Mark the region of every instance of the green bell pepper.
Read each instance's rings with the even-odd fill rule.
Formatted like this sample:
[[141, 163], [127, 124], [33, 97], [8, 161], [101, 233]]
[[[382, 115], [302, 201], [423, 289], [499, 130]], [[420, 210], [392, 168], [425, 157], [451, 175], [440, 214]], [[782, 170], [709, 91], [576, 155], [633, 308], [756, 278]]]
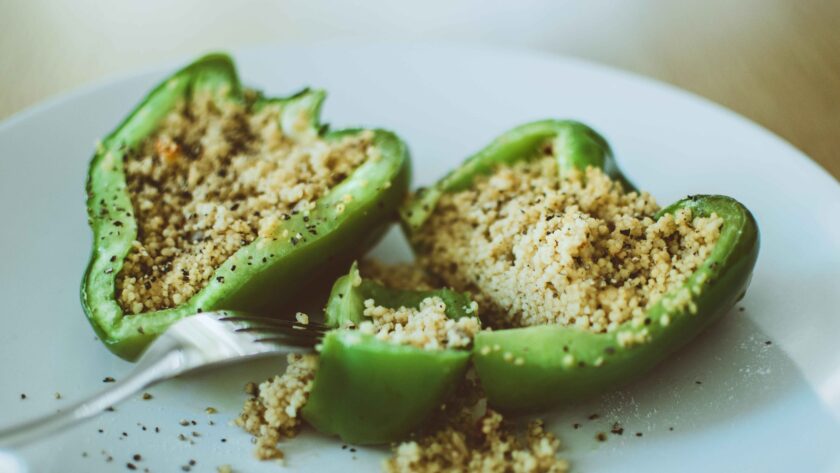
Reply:
[[453, 349], [431, 350], [392, 343], [345, 327], [350, 323], [357, 326], [363, 321], [364, 301], [372, 298], [378, 305], [390, 308], [417, 307], [422, 300], [436, 295], [446, 303], [446, 316], [455, 319], [470, 315], [471, 300], [466, 295], [447, 289], [428, 291], [410, 291], [387, 288], [374, 281], [362, 279], [355, 264], [349, 274], [337, 280], [330, 295], [326, 310], [326, 324], [338, 328], [329, 332], [321, 345], [319, 366], [309, 398], [302, 412], [303, 418], [321, 432], [339, 436], [343, 441], [355, 444], [378, 444], [399, 440], [419, 428], [440, 405], [465, 375], [471, 351]]
[[[93, 235], [92, 254], [81, 285], [81, 301], [87, 316], [100, 338], [111, 351], [126, 359], [134, 359], [154, 338], [179, 319], [203, 311], [226, 309], [270, 313], [327, 266], [351, 261], [372, 245], [384, 232], [398, 204], [406, 194], [410, 178], [410, 163], [407, 147], [394, 133], [373, 129], [373, 144], [380, 151], [381, 159], [368, 159], [344, 180], [319, 199], [308, 215], [300, 213], [280, 223], [275, 238], [259, 237], [241, 248], [216, 269], [209, 283], [186, 302], [173, 308], [133, 315], [125, 315], [116, 298], [116, 279], [136, 237], [138, 228], [130, 196], [126, 189], [124, 157], [155, 132], [161, 121], [178, 103], [197, 91], [210, 92], [219, 100], [240, 101], [255, 110], [269, 103], [281, 105], [280, 124], [286, 134], [313, 133], [328, 141], [364, 131], [359, 129], [330, 131], [319, 123], [320, 108], [325, 96], [324, 91], [306, 89], [287, 98], [245, 97], [232, 60], [225, 54], [210, 54], [183, 68], [157, 86], [117, 128], [103, 140], [90, 164], [87, 186], [87, 207]], [[301, 234], [304, 238], [279, 238], [285, 229], [292, 235]]]
[[[615, 387], [644, 373], [674, 352], [727, 312], [745, 293], [758, 254], [759, 234], [755, 220], [749, 210], [732, 198], [714, 195], [697, 195], [683, 199], [661, 210], [655, 218], [685, 208], [691, 209], [694, 216], [708, 216], [715, 213], [723, 219], [720, 237], [710, 255], [682, 286], [664, 296], [650, 308], [643, 324], [625, 323], [613, 332], [595, 333], [572, 327], [546, 325], [482, 332], [476, 336], [473, 349], [475, 369], [491, 405], [509, 411], [534, 411], [560, 403], [578, 400]], [[535, 156], [542, 147], [551, 144], [560, 172], [574, 168], [582, 170], [588, 166], [599, 167], [629, 190], [635, 190], [618, 169], [607, 142], [588, 126], [572, 121], [545, 120], [520, 126], [504, 134], [483, 150], [471, 157], [459, 168], [406, 204], [401, 210], [403, 228], [409, 237], [427, 221], [442, 194], [469, 188], [476, 176], [489, 173], [497, 166], [506, 165]]]

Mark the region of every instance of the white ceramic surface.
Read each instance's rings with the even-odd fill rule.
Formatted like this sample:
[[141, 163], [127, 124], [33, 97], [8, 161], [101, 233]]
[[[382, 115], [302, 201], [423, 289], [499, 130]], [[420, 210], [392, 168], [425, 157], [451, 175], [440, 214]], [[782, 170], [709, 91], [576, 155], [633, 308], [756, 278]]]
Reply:
[[[539, 54], [444, 45], [327, 43], [318, 45], [251, 48], [235, 53], [244, 83], [283, 95], [309, 84], [329, 90], [322, 118], [335, 126], [376, 125], [396, 130], [410, 145], [414, 159], [415, 184], [429, 184], [502, 131], [525, 121], [547, 117], [575, 118], [591, 124], [609, 139], [626, 174], [664, 204], [691, 193], [724, 193], [739, 199], [756, 214], [762, 233], [762, 247], [752, 286], [739, 307], [690, 346], [637, 383], [584, 404], [566, 407], [548, 415], [577, 471], [840, 471], [840, 351], [835, 347], [840, 328], [840, 185], [801, 153], [763, 129], [713, 104], [663, 85], [592, 64]], [[103, 376], [121, 377], [130, 367], [98, 343], [79, 306], [78, 287], [91, 243], [84, 210], [84, 177], [95, 140], [108, 132], [159, 79], [178, 65], [171, 64], [156, 71], [95, 86], [35, 107], [0, 124], [0, 302], [0, 423], [5, 424], [56, 409], [101, 387]], [[98, 419], [19, 452], [32, 471], [127, 471], [126, 462], [155, 471], [177, 471], [194, 458], [193, 471], [214, 471], [215, 466], [228, 463], [241, 471], [279, 471], [275, 465], [253, 461], [248, 435], [229, 425], [244, 399], [243, 384], [281, 371], [281, 361], [262, 362], [189, 377], [150, 389], [153, 400], [134, 399]], [[288, 467], [296, 471], [369, 471], [378, 467], [386, 448], [341, 449], [341, 442], [307, 431], [285, 445]], [[406, 259], [409, 253], [398, 232], [392, 231], [375, 252], [387, 259]], [[626, 430], [601, 444], [594, 439], [596, 432], [609, 432], [614, 421]], [[195, 420], [198, 425], [180, 426], [181, 419]], [[212, 416], [203, 411], [210, 405], [220, 411]]]

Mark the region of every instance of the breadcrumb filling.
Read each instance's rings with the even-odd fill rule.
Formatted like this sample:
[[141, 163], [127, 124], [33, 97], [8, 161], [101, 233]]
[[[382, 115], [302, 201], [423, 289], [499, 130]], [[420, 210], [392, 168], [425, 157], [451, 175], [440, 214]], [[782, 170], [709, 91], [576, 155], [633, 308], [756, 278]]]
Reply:
[[138, 226], [137, 236], [116, 280], [118, 302], [127, 314], [171, 308], [185, 302], [206, 285], [219, 265], [239, 249], [260, 237], [274, 237], [281, 222], [296, 213], [309, 211], [318, 199], [377, 151], [372, 145], [372, 132], [366, 132], [329, 142], [307, 130], [284, 131], [280, 124], [280, 105], [272, 104], [256, 109], [250, 105], [229, 100], [217, 100], [207, 94], [197, 94], [191, 100], [181, 102], [163, 121], [158, 131], [125, 158], [126, 180]]
[[472, 292], [491, 324], [500, 327], [552, 324], [569, 325], [600, 333], [614, 330], [627, 321], [644, 318], [646, 309], [670, 291], [680, 286], [710, 254], [720, 234], [722, 219], [714, 214], [708, 217], [695, 217], [688, 208], [654, 219], [659, 207], [648, 193], [624, 192], [621, 185], [596, 168], [559, 176], [555, 157], [547, 156], [498, 168], [493, 174], [477, 178], [471, 189], [443, 195], [430, 219], [414, 237], [419, 250], [418, 262], [456, 290]]
[[468, 348], [472, 343], [473, 337], [480, 331], [481, 327], [477, 314], [477, 304], [472, 302], [472, 312], [477, 316], [462, 317], [456, 320], [448, 318], [445, 312], [446, 304], [438, 297], [430, 297], [421, 301], [417, 308], [401, 307], [394, 309], [376, 305], [373, 299], [364, 300], [364, 316], [370, 318], [359, 325], [359, 332], [375, 335], [377, 339], [397, 344], [408, 345], [428, 350], [436, 350], [454, 348]]

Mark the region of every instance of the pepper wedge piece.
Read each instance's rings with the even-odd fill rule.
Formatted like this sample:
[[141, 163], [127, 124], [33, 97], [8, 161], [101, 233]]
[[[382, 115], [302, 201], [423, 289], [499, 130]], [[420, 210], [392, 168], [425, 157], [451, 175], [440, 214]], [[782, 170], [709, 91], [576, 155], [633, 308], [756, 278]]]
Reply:
[[[303, 418], [321, 432], [339, 436], [343, 441], [355, 444], [380, 444], [402, 439], [422, 425], [465, 375], [471, 351], [450, 349], [430, 350], [378, 340], [375, 336], [348, 329], [337, 329], [328, 333], [321, 346], [319, 366], [309, 398], [302, 411]], [[363, 320], [364, 300], [373, 298], [378, 305], [390, 308], [415, 307], [425, 298], [435, 296], [445, 300], [447, 317], [455, 319], [469, 315], [471, 300], [465, 295], [446, 289], [430, 291], [411, 291], [391, 289], [369, 280], [362, 280], [354, 263], [349, 274], [336, 281], [326, 309], [326, 324], [340, 328], [349, 321], [357, 325]]]
[[[473, 349], [475, 369], [491, 405], [502, 410], [525, 412], [535, 411], [566, 402], [578, 400], [618, 386], [644, 373], [678, 349], [727, 312], [745, 293], [758, 254], [759, 234], [756, 222], [749, 210], [732, 198], [712, 194], [687, 197], [659, 211], [655, 218], [682, 208], [690, 208], [695, 216], [709, 216], [714, 212], [723, 219], [721, 234], [710, 255], [683, 285], [665, 295], [649, 309], [644, 323], [637, 326], [627, 322], [614, 332], [595, 333], [572, 327], [549, 325], [481, 332], [476, 336]], [[616, 166], [606, 141], [591, 129], [577, 122], [547, 120], [520, 126], [503, 135], [429, 190], [402, 208], [403, 227], [409, 238], [429, 218], [442, 192], [454, 192], [468, 187], [479, 173], [488, 173], [497, 165], [505, 165], [534, 156], [541, 145], [551, 143], [561, 172], [573, 168], [599, 167], [629, 190], [634, 189]], [[641, 343], [627, 343], [626, 339], [641, 340]]]
[[[219, 100], [245, 101], [233, 61], [225, 54], [210, 54], [183, 68], [157, 86], [125, 120], [100, 145], [90, 165], [87, 186], [89, 223], [93, 231], [92, 255], [81, 285], [82, 304], [88, 318], [100, 338], [111, 351], [126, 359], [134, 359], [158, 335], [178, 319], [203, 311], [225, 309], [270, 313], [278, 304], [287, 303], [297, 291], [329, 263], [348, 261], [361, 254], [381, 236], [407, 190], [410, 177], [410, 161], [406, 145], [392, 132], [373, 129], [373, 144], [379, 151], [380, 158], [366, 160], [349, 176], [320, 198], [306, 217], [301, 212], [277, 226], [275, 238], [258, 237], [237, 251], [216, 269], [208, 284], [183, 304], [167, 309], [133, 315], [124, 314], [116, 298], [116, 278], [137, 234], [137, 226], [130, 196], [127, 191], [123, 160], [128, 151], [134, 149], [155, 132], [160, 122], [179, 102], [197, 91], [209, 91]], [[324, 91], [306, 89], [285, 99], [258, 96], [251, 106], [256, 109], [269, 103], [281, 105], [280, 124], [285, 134], [313, 133], [328, 141], [364, 131], [355, 129], [328, 132], [319, 122], [320, 108], [325, 96]], [[284, 231], [305, 236], [297, 241], [279, 237]], [[317, 235], [309, 233], [314, 224]]]

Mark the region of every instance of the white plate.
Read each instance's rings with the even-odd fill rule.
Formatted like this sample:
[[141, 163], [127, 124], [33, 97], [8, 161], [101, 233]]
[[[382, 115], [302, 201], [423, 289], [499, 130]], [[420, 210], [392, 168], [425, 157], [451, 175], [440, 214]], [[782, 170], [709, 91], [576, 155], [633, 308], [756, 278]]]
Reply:
[[[724, 193], [739, 199], [757, 215], [763, 244], [752, 286], [740, 307], [674, 358], [633, 385], [584, 405], [570, 406], [548, 416], [578, 471], [839, 471], [840, 352], [836, 347], [840, 306], [840, 185], [800, 152], [754, 124], [704, 100], [654, 82], [592, 64], [540, 54], [449, 46], [336, 44], [248, 49], [235, 54], [243, 81], [273, 94], [286, 94], [308, 84], [330, 91], [322, 117], [334, 126], [377, 125], [396, 130], [413, 149], [415, 184], [429, 184], [498, 134], [515, 125], [544, 117], [576, 118], [592, 125], [610, 139], [625, 173], [664, 204], [691, 193]], [[26, 111], [0, 125], [0, 300], [3, 306], [0, 334], [0, 423], [5, 424], [54, 410], [101, 387], [103, 376], [121, 377], [131, 366], [112, 355], [95, 339], [79, 305], [78, 288], [91, 242], [84, 209], [84, 177], [95, 140], [110, 131], [158, 80], [178, 65], [172, 64], [160, 70], [92, 87]], [[217, 465], [230, 464], [242, 471], [277, 471], [276, 465], [254, 461], [248, 435], [227, 424], [241, 407], [245, 380], [260, 380], [283, 369], [280, 361], [264, 362], [176, 380], [152, 389], [153, 400], [132, 400], [98, 419], [20, 452], [33, 471], [124, 471], [133, 454], [141, 453], [140, 470], [177, 471], [191, 459], [198, 461], [194, 471], [212, 471]], [[285, 445], [289, 467], [302, 471], [369, 471], [376, 468], [387, 449], [341, 449], [341, 443], [309, 431]], [[376, 252], [390, 260], [409, 256], [398, 232], [392, 232]], [[625, 432], [600, 443], [593, 438], [598, 431], [609, 432], [613, 422], [621, 422]], [[197, 426], [180, 427], [180, 419], [196, 420]], [[218, 415], [204, 414], [207, 406], [218, 408]], [[193, 442], [178, 441], [178, 433], [189, 435]]]

